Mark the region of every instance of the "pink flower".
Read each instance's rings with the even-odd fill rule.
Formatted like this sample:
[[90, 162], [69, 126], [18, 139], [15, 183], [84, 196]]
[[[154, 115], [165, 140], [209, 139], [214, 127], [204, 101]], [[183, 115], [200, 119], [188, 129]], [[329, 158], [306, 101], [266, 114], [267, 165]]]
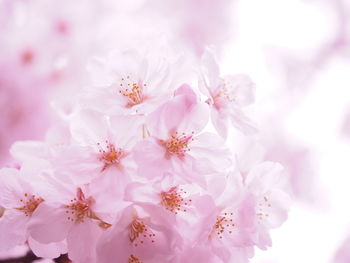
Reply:
[[[50, 259], [66, 252], [73, 263], [155, 263], [187, 263], [195, 261], [210, 263], [248, 263], [256, 247], [264, 249], [271, 244], [269, 230], [282, 224], [287, 216], [288, 197], [284, 191], [282, 168], [277, 164], [252, 161], [257, 154], [249, 152], [234, 157], [225, 142], [230, 124], [247, 134], [256, 130], [246, 114], [247, 107], [254, 101], [254, 84], [247, 76], [239, 75], [220, 76], [219, 68], [209, 49], [203, 55], [200, 87], [207, 97], [204, 102], [198, 92], [185, 83], [195, 81], [197, 58], [203, 54], [207, 40], [220, 41], [221, 31], [217, 28], [228, 16], [223, 16], [213, 24], [208, 15], [218, 18], [230, 1], [224, 0], [219, 5], [210, 0], [181, 0], [168, 6], [175, 13], [183, 12], [187, 21], [180, 22], [177, 35], [169, 34], [174, 49], [166, 47], [163, 33], [141, 32], [132, 29], [140, 25], [144, 27], [157, 21], [141, 15], [146, 9], [137, 9], [145, 4], [149, 12], [156, 14], [149, 1], [122, 4], [107, 0], [101, 2], [77, 0], [64, 5], [58, 2], [52, 5], [34, 1], [1, 4], [8, 12], [0, 21], [2, 47], [3, 60], [0, 64], [0, 101], [3, 105], [4, 120], [0, 120], [0, 136], [13, 142], [19, 130], [22, 139], [36, 139], [47, 126], [44, 110], [49, 100], [55, 112], [50, 120], [53, 124], [44, 141], [17, 141], [11, 148], [14, 169], [0, 169], [0, 252], [26, 243], [37, 256]], [[88, 67], [89, 80], [83, 72], [91, 54], [103, 55], [112, 46], [118, 50], [104, 59], [94, 58]], [[181, 35], [192, 44], [197, 56], [182, 47]], [[221, 136], [206, 131], [210, 115], [214, 126]], [[1, 152], [10, 145], [5, 141], [0, 147]], [[165, 23], [160, 23], [156, 30], [162, 31]], [[121, 46], [128, 46], [128, 50], [120, 51]], [[200, 12], [192, 13], [201, 4]], [[206, 18], [206, 27], [200, 28]], [[235, 158], [238, 166], [232, 165]], [[172, 24], [169, 18], [165, 24]]]
[[106, 263], [117, 258], [121, 262], [167, 262], [167, 259], [171, 257], [173, 251], [175, 251], [181, 243], [181, 239], [178, 235], [174, 226], [174, 218], [161, 207], [162, 206], [142, 203], [131, 205], [120, 211], [112, 228], [107, 230], [101, 237], [97, 249], [97, 262], [102, 263]]
[[141, 55], [137, 50], [127, 50], [123, 52], [116, 52], [110, 55], [106, 61], [96, 63], [91, 66], [95, 75], [95, 86], [90, 88], [87, 94], [83, 100], [83, 105], [97, 110], [110, 115], [129, 113], [145, 114], [151, 112], [164, 102], [171, 96], [173, 88], [169, 63], [165, 58], [153, 56]]
[[71, 144], [64, 148], [52, 161], [56, 177], [61, 179], [66, 178], [77, 185], [95, 182], [95, 187], [102, 187], [111, 193], [124, 191], [124, 188], [130, 180], [130, 176], [136, 168], [131, 153], [134, 146], [142, 137], [142, 119], [138, 116], [115, 116], [108, 118], [100, 113], [88, 110], [77, 112], [70, 117], [70, 130], [72, 138]]
[[271, 163], [266, 162], [258, 165], [251, 170], [248, 174], [242, 177], [236, 173], [232, 173], [227, 177], [226, 186], [223, 192], [218, 195], [214, 196], [216, 201], [216, 208], [214, 212], [208, 216], [203, 218], [198, 226], [200, 229], [196, 238], [190, 243], [192, 244], [196, 241], [201, 245], [205, 246], [224, 262], [247, 262], [253, 255], [255, 246], [264, 249], [271, 244], [269, 233], [269, 229], [280, 226], [286, 219], [289, 202], [289, 197], [284, 191], [285, 181], [282, 168], [279, 164]]
[[[190, 185], [181, 185], [177, 184], [173, 177], [167, 176], [160, 180], [153, 183], [152, 185], [135, 182], [128, 185], [125, 192], [125, 200], [137, 203], [144, 203], [157, 204], [161, 206], [166, 210], [175, 215], [179, 215], [183, 212], [187, 212], [188, 209], [193, 206], [192, 199], [194, 193], [192, 192], [198, 193], [199, 191], [198, 187]], [[191, 189], [190, 192], [187, 188]]]
[[271, 240], [269, 234], [269, 229], [278, 227], [287, 219], [290, 202], [290, 196], [286, 193], [287, 179], [283, 168], [279, 163], [264, 162], [253, 167], [244, 179], [245, 190], [251, 195], [254, 201], [256, 228], [257, 233], [254, 239], [254, 242], [259, 248], [264, 249], [271, 245]]
[[111, 208], [113, 202], [108, 201], [102, 193], [94, 193], [89, 187], [77, 188], [73, 186], [67, 186], [56, 182], [55, 187], [55, 194], [56, 198], [44, 203], [35, 210], [31, 221], [28, 228], [31, 236], [34, 240], [42, 244], [49, 244], [53, 242], [57, 242], [66, 241], [69, 255], [69, 258], [75, 262], [95, 262], [95, 247], [98, 239], [103, 230], [111, 226], [106, 222], [115, 216], [109, 211], [114, 211]]
[[151, 178], [158, 176], [162, 176], [164, 172], [169, 171], [181, 176], [188, 181], [194, 180], [203, 183], [204, 175], [210, 174], [218, 171], [223, 172], [231, 165], [231, 161], [229, 157], [229, 152], [221, 138], [214, 134], [205, 132], [201, 133], [207, 122], [208, 115], [207, 106], [203, 103], [199, 102], [195, 94], [189, 86], [185, 85], [177, 90], [173, 99], [163, 105], [156, 111], [149, 116], [146, 123], [150, 137], [140, 142], [135, 146], [134, 151], [135, 159], [138, 165], [138, 171], [139, 175]]
[[234, 193], [235, 195], [215, 206], [213, 197], [207, 194], [202, 194], [203, 190], [193, 185], [174, 185], [173, 177], [165, 177], [150, 188], [145, 185], [139, 184], [130, 185], [127, 190], [129, 199], [136, 203], [151, 203], [156, 204], [166, 210], [176, 218], [174, 225], [184, 241], [181, 251], [173, 255], [174, 257], [171, 262], [183, 262], [192, 250], [198, 258], [208, 257], [206, 262], [248, 262], [248, 258], [252, 256], [254, 243], [252, 239], [255, 234], [255, 212], [253, 198], [244, 195], [242, 185], [233, 187], [234, 182], [228, 181], [227, 193]]
[[200, 227], [200, 235], [196, 238], [199, 240], [205, 245], [218, 257], [224, 262], [248, 262], [248, 259], [252, 257], [254, 249], [253, 248], [254, 244], [252, 238], [255, 232], [254, 216], [254, 204], [252, 198], [248, 195], [241, 195], [236, 198], [232, 198], [227, 201], [217, 205], [215, 212], [203, 220], [199, 226]]
[[[36, 255], [48, 258], [53, 258], [57, 257], [62, 253], [66, 253], [66, 245], [62, 242], [58, 242], [49, 244], [41, 245], [32, 240], [28, 232], [28, 226], [33, 219], [33, 214], [46, 200], [49, 196], [47, 185], [37, 176], [26, 174], [16, 169], [8, 168], [3, 168], [0, 172], [0, 189], [1, 193], [0, 200], [0, 204], [3, 208], [0, 218], [0, 251], [4, 251], [13, 248], [18, 245], [21, 245], [28, 241], [29, 246]], [[30, 182], [29, 180], [35, 180], [35, 184]]]
[[185, 242], [189, 243], [192, 242], [200, 230], [197, 226], [198, 222], [214, 212], [215, 210], [214, 202], [212, 196], [201, 188], [194, 184], [178, 184], [176, 177], [170, 176], [165, 176], [151, 185], [150, 184], [134, 183], [129, 184], [126, 190], [125, 200], [133, 202], [135, 204], [141, 204], [154, 205], [163, 209], [166, 215], [174, 220], [174, 226], [179, 234]]
[[255, 86], [248, 76], [244, 75], [229, 75], [221, 77], [219, 68], [213, 54], [210, 50], [206, 50], [202, 58], [203, 70], [203, 74], [201, 82], [201, 89], [208, 98], [207, 102], [211, 107], [211, 119], [215, 128], [222, 137], [226, 138], [230, 122], [231, 124], [238, 129], [247, 134], [251, 134], [256, 132], [255, 126], [249, 118], [244, 114], [243, 109], [254, 102], [254, 92]]

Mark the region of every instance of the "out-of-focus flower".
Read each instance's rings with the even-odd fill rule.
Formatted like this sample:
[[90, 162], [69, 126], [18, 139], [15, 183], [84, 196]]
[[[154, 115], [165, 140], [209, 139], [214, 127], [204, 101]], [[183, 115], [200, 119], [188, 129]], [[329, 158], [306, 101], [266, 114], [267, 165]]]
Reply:
[[337, 263], [348, 263], [350, 260], [350, 238], [347, 238], [340, 247], [335, 254], [334, 258], [332, 262]]
[[316, 202], [320, 186], [316, 179], [316, 173], [314, 165], [316, 157], [311, 149], [291, 137], [292, 136], [286, 137], [281, 129], [280, 131], [276, 132], [274, 136], [268, 135], [264, 138], [263, 143], [265, 147], [264, 159], [278, 161], [284, 166], [286, 174], [290, 183], [291, 191], [294, 197], [301, 201], [311, 204]]
[[[31, 66], [24, 63], [31, 64], [30, 51], [28, 50], [28, 55], [23, 54], [23, 61], [12, 61], [10, 60], [0, 61], [0, 104], [2, 115], [0, 122], [0, 162], [3, 163], [9, 159], [8, 154], [8, 150], [10, 146], [14, 141], [19, 139], [23, 140], [28, 139], [39, 139], [43, 137], [45, 129], [48, 124], [48, 117], [47, 110], [48, 106], [45, 100], [47, 97], [47, 91], [44, 89], [48, 86], [48, 81], [35, 75], [27, 68]], [[31, 96], [34, 91], [37, 95]]]
[[160, 21], [164, 21], [166, 17], [168, 22], [166, 26], [171, 28], [177, 40], [186, 48], [190, 47], [195, 55], [199, 57], [203, 54], [206, 46], [210, 45], [214, 45], [221, 48], [232, 35], [232, 27], [228, 25], [230, 21], [230, 15], [233, 11], [232, 5], [236, 1], [224, 0], [217, 2], [213, 2], [209, 0], [182, 0], [170, 2], [166, 2], [157, 0], [159, 1], [145, 1], [146, 9], [149, 8], [158, 15], [157, 17]]

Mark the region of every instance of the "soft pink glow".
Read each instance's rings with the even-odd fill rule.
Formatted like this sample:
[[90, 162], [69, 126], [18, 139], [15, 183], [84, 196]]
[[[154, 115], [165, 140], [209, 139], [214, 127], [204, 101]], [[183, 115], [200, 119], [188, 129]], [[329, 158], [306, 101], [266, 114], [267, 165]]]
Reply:
[[125, 263], [188, 263], [196, 261], [205, 263], [298, 262], [342, 263], [349, 261], [348, 240], [338, 247], [350, 222], [348, 181], [350, 170], [348, 162], [350, 125], [349, 101], [349, 2], [344, 0], [317, 1], [271, 0], [205, 0], [149, 1], [81, 0], [48, 2], [44, 0], [17, 1], [2, 0], [0, 7], [0, 259], [29, 257], [33, 253], [44, 262], [53, 262], [60, 254], [76, 263], [120, 262]]

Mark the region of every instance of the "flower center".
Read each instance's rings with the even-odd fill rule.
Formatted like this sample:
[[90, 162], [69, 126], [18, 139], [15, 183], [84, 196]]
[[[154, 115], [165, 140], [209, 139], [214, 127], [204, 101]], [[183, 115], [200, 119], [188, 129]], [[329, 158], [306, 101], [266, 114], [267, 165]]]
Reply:
[[131, 255], [129, 258], [128, 263], [142, 263], [142, 261], [141, 261], [137, 258], [135, 256]]
[[34, 52], [32, 50], [28, 49], [24, 51], [21, 55], [21, 61], [23, 65], [29, 65], [33, 63], [35, 56]]
[[30, 195], [26, 193], [25, 193], [23, 199], [20, 199], [21, 204], [23, 204], [24, 205], [16, 209], [22, 211], [27, 217], [32, 215], [32, 214], [39, 205], [39, 204], [45, 200], [40, 197], [36, 197], [35, 195]]
[[182, 194], [186, 194], [186, 192], [181, 189], [180, 188], [179, 192], [176, 186], [169, 189], [169, 190], [165, 192], [161, 192], [161, 205], [162, 205], [168, 210], [176, 214], [180, 211], [186, 212], [187, 210], [183, 207], [186, 206], [193, 201], [191, 199], [187, 200], [185, 200], [182, 196]]
[[119, 91], [120, 94], [128, 99], [128, 104], [125, 106], [129, 108], [141, 103], [147, 98], [144, 94], [144, 90], [147, 86], [147, 84], [142, 84], [142, 82], [140, 81], [134, 81], [129, 75], [125, 77], [127, 78], [121, 78], [121, 81], [119, 85], [120, 88]]
[[224, 86], [218, 91], [219, 92], [215, 94], [214, 98], [222, 98], [227, 100], [231, 102], [234, 101], [234, 97], [232, 93], [229, 93], [226, 87]]
[[221, 240], [222, 238], [225, 233], [232, 234], [234, 230], [235, 225], [233, 222], [233, 218], [232, 220], [233, 213], [229, 213], [225, 212], [223, 215], [219, 215], [217, 218], [213, 228], [212, 232], [210, 236], [211, 237], [216, 234]]
[[184, 157], [186, 152], [190, 151], [189, 144], [193, 140], [193, 136], [194, 132], [189, 136], [188, 136], [184, 133], [180, 134], [177, 132], [174, 133], [176, 134], [172, 135], [171, 135], [170, 139], [166, 140], [160, 140], [160, 144], [164, 146], [165, 147], [167, 151], [166, 153], [166, 157], [169, 158], [174, 154], [181, 158], [183, 158]]
[[144, 244], [146, 240], [150, 240], [153, 244], [155, 242], [152, 238], [156, 235], [150, 231], [141, 219], [137, 218], [136, 217], [129, 225], [129, 239], [137, 248], [138, 244]]
[[81, 189], [82, 188], [78, 188], [77, 191], [77, 197], [76, 197], [71, 200], [70, 199], [70, 204], [65, 206], [66, 210], [66, 212], [69, 216], [66, 218], [70, 221], [75, 222], [84, 222], [84, 219], [93, 217], [93, 214], [91, 210], [91, 206], [94, 201], [92, 197], [86, 198], [85, 198], [84, 194]]
[[100, 143], [98, 143], [96, 144], [100, 147], [99, 151], [101, 155], [100, 155], [99, 159], [104, 165], [102, 169], [103, 172], [107, 167], [108, 167], [111, 165], [119, 165], [121, 161], [121, 160], [125, 155], [124, 151], [122, 149], [118, 148], [117, 148], [112, 144], [107, 141], [106, 140], [106, 145], [105, 149], [101, 148]]
[[216, 108], [220, 108], [224, 106], [227, 102], [231, 103], [231, 102], [235, 101], [235, 94], [229, 89], [233, 87], [227, 87], [231, 85], [224, 82], [218, 87], [218, 88], [217, 92], [212, 96], [214, 101], [214, 105]]

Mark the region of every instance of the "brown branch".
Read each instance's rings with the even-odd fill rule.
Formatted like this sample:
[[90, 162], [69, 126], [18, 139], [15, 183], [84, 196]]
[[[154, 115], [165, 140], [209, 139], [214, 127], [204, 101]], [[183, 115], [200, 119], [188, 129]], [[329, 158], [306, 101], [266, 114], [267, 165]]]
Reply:
[[30, 263], [34, 261], [40, 259], [34, 255], [30, 250], [25, 256], [17, 258], [10, 259], [0, 260], [0, 263]]
[[72, 263], [69, 259], [67, 254], [63, 254], [65, 255], [62, 255], [59, 257], [55, 259], [54, 258], [54, 262], [59, 263]]
[[[11, 259], [0, 260], [0, 263], [31, 263], [36, 260], [40, 259], [40, 258], [34, 255], [33, 252], [29, 251], [25, 256]], [[53, 260], [56, 263], [72, 263], [69, 259], [66, 253], [65, 255], [61, 255], [61, 256]]]

